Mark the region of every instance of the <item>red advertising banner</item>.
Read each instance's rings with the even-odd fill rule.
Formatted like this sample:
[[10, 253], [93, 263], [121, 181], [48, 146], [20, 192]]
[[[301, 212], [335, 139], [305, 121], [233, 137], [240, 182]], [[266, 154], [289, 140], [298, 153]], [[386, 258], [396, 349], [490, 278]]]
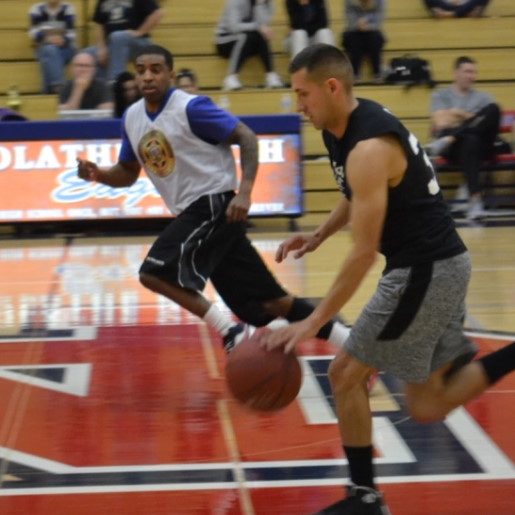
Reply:
[[[85, 182], [77, 177], [77, 158], [91, 160], [106, 169], [117, 162], [120, 145], [120, 139], [89, 139], [85, 140], [57, 140], [0, 142], [0, 222], [33, 221], [65, 221], [81, 219], [104, 219], [162, 217], [170, 214], [150, 181], [143, 171], [137, 182], [129, 188], [112, 188], [101, 184]], [[250, 214], [258, 216], [282, 215], [299, 216], [302, 212], [301, 193], [302, 189], [300, 167], [300, 136], [295, 134], [267, 135], [259, 134], [260, 166], [253, 196], [253, 202]], [[235, 156], [239, 161], [238, 148], [234, 148]]]

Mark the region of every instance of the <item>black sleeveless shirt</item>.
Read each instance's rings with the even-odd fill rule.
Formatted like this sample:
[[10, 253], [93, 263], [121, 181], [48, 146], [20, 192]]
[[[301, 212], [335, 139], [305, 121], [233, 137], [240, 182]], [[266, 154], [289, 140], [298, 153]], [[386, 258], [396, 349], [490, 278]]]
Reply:
[[346, 131], [341, 140], [323, 130], [323, 139], [328, 150], [334, 175], [339, 188], [348, 199], [352, 202], [352, 192], [347, 182], [345, 171], [347, 157], [357, 143], [361, 141], [389, 134], [397, 136], [407, 157], [407, 169], [401, 182], [393, 188], [389, 188], [387, 210], [381, 239], [380, 252], [386, 257], [386, 269], [412, 266], [455, 256], [464, 252], [466, 247], [456, 230], [453, 218], [442, 195], [431, 163], [415, 136], [408, 131], [397, 118], [381, 105], [367, 99], [357, 99], [359, 104], [351, 113]]

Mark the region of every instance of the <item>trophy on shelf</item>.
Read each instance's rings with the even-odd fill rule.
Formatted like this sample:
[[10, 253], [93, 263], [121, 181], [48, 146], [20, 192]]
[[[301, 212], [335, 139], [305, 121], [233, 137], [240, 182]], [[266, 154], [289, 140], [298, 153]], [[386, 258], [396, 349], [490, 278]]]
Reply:
[[22, 102], [17, 85], [12, 85], [9, 89], [7, 95], [7, 100], [6, 104], [8, 108], [17, 111], [20, 109]]

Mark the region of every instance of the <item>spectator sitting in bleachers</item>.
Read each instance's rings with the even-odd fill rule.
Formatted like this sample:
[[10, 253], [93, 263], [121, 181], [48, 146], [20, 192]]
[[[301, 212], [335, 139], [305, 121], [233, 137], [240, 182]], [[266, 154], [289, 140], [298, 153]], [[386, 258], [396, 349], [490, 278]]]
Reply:
[[290, 53], [292, 58], [299, 52], [310, 44], [315, 43], [324, 43], [334, 45], [335, 41], [334, 35], [329, 26], [328, 14], [325, 0], [286, 0], [286, 7], [288, 15], [290, 27], [290, 32], [288, 40]]
[[443, 156], [452, 163], [460, 165], [466, 177], [469, 199], [467, 217], [472, 220], [481, 218], [485, 215], [482, 197], [482, 189], [480, 181], [481, 161], [490, 158], [494, 153], [494, 143], [498, 134], [500, 121], [500, 110], [490, 94], [474, 88], [478, 68], [474, 60], [463, 55], [454, 62], [455, 79], [453, 84], [449, 87], [437, 89], [432, 95], [430, 108], [434, 135], [438, 138], [426, 146], [426, 152], [432, 156]]
[[133, 73], [126, 71], [118, 75], [113, 86], [114, 104], [114, 118], [121, 118], [126, 109], [135, 102], [141, 98], [141, 95]]
[[229, 59], [228, 74], [223, 83], [223, 89], [228, 90], [242, 89], [242, 85], [239, 79], [238, 74], [242, 66], [248, 58], [254, 55], [259, 55], [266, 71], [265, 84], [266, 88], [281, 88], [283, 84], [278, 74], [274, 71], [273, 60], [269, 43], [273, 36], [272, 29], [270, 25], [274, 9], [273, 0], [227, 0], [221, 17], [217, 25], [215, 35], [215, 42], [219, 56]]
[[156, 0], [97, 0], [96, 7], [92, 18], [95, 23], [96, 47], [90, 47], [86, 50], [94, 55], [100, 70], [100, 76], [105, 77], [109, 82], [114, 81], [121, 72], [125, 71], [133, 53], [137, 50], [151, 44], [149, 33], [160, 21], [164, 13]]
[[358, 83], [361, 79], [361, 68], [364, 58], [369, 58], [376, 83], [382, 81], [382, 50], [385, 42], [385, 38], [382, 31], [382, 26], [385, 15], [385, 4], [384, 0], [345, 0], [345, 14], [346, 26], [342, 36], [342, 43], [349, 56], [354, 69], [355, 77]]
[[198, 80], [196, 75], [191, 69], [185, 68], [181, 68], [178, 72], [175, 78], [175, 86], [179, 89], [191, 94], [199, 94], [198, 84]]
[[75, 43], [76, 39], [75, 26], [75, 9], [72, 4], [58, 0], [48, 0], [35, 4], [29, 9], [29, 19], [30, 23], [29, 34], [35, 49], [36, 57], [40, 64], [42, 84], [40, 93], [47, 94], [58, 93], [65, 82], [65, 69], [75, 53]]
[[71, 65], [71, 72], [72, 78], [66, 82], [60, 93], [59, 111], [82, 110], [113, 110], [114, 106], [110, 89], [106, 81], [102, 79], [95, 77], [95, 62], [93, 56], [89, 53], [83, 51], [76, 54], [72, 60]]
[[484, 11], [490, 0], [424, 0], [427, 7], [435, 18], [469, 17], [479, 17], [483, 15]]

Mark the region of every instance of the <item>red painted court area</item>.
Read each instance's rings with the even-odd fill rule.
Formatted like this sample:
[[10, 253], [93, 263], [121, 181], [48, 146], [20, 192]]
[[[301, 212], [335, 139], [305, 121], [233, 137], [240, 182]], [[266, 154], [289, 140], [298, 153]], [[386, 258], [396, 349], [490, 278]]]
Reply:
[[[224, 380], [225, 357], [218, 337], [184, 311], [145, 290], [137, 283], [137, 271], [149, 243], [133, 239], [74, 242], [15, 242], [0, 249], [0, 515], [308, 515], [341, 498], [349, 474], [338, 435], [327, 371], [334, 349], [320, 340], [307, 341], [300, 349], [303, 369], [303, 387], [295, 402], [278, 413], [266, 415], [253, 412], [231, 399]], [[406, 414], [402, 384], [383, 373], [371, 393], [378, 482], [394, 515], [515, 515], [515, 410], [515, 374], [511, 374], [475, 401], [449, 415], [445, 421], [427, 426], [416, 424]], [[310, 297], [309, 282], [324, 282], [324, 271], [306, 271], [306, 261], [291, 261], [281, 265], [280, 276], [290, 290]], [[471, 334], [484, 354], [515, 340], [514, 334], [477, 332]], [[272, 269], [277, 241], [256, 241]], [[224, 310], [211, 287], [205, 293]], [[504, 302], [509, 307], [513, 295], [506, 291]], [[487, 311], [503, 307], [486, 303]]]
[[[200, 324], [76, 327], [70, 331], [5, 337], [1, 341], [0, 390], [0, 437], [1, 467], [0, 512], [4, 514], [142, 514], [297, 515], [310, 513], [340, 498], [347, 473], [334, 419], [325, 373], [332, 350], [321, 341], [307, 342], [302, 349], [305, 383], [297, 401], [279, 413], [267, 415], [253, 413], [230, 398], [222, 375], [225, 358], [217, 338]], [[372, 393], [379, 481], [394, 515], [441, 514], [512, 515], [515, 507], [515, 445], [513, 441], [515, 377], [509, 376], [488, 393], [439, 424], [420, 426], [407, 419], [403, 409], [402, 386], [383, 374]], [[507, 342], [491, 338], [476, 338], [483, 353]]]

